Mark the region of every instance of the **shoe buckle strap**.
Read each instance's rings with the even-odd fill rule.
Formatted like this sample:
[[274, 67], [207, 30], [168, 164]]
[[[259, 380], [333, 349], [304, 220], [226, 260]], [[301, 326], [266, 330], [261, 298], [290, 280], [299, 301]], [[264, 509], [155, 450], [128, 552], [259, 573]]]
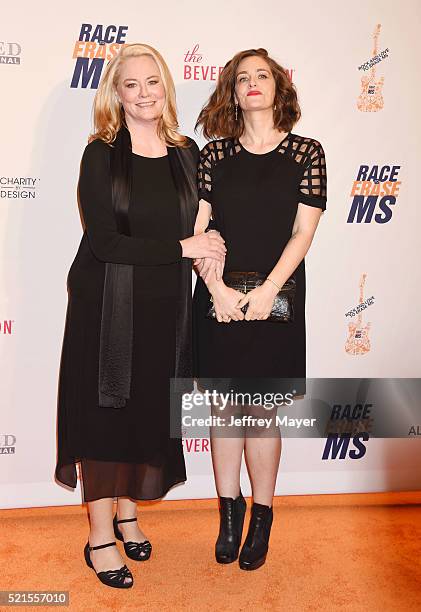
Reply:
[[97, 550], [116, 545], [116, 541], [112, 542], [96, 546], [89, 546], [89, 550], [91, 551], [93, 550]]

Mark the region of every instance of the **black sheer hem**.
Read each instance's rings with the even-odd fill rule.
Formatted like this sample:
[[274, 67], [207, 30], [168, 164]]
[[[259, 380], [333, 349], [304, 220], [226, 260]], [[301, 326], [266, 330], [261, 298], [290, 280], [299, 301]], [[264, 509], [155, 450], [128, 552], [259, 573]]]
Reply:
[[90, 502], [105, 498], [127, 497], [139, 501], [158, 500], [165, 496], [172, 487], [186, 482], [187, 478], [185, 469], [184, 458], [177, 464], [177, 457], [174, 457], [169, 468], [167, 463], [157, 462], [155, 466], [152, 462], [127, 462], [80, 458], [76, 458], [73, 462], [69, 462], [57, 464], [55, 475], [57, 481], [67, 487], [75, 489], [77, 484], [77, 475], [76, 464], [80, 463], [80, 475], [83, 503]]
[[71, 462], [62, 462], [57, 464], [54, 475], [57, 482], [69, 488], [75, 489], [77, 485], [77, 473], [75, 464], [72, 460]]

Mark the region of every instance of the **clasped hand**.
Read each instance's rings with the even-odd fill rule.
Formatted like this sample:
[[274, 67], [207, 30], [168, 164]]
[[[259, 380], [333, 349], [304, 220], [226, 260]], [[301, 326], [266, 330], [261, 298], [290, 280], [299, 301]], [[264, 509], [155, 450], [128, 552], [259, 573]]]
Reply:
[[[246, 294], [226, 286], [222, 279], [223, 267], [223, 263], [207, 258], [202, 259], [195, 259], [194, 264], [198, 273], [203, 279], [208, 286], [209, 291], [212, 295], [216, 318], [218, 322], [225, 322], [245, 320], [247, 321], [256, 320], [264, 320], [269, 317], [273, 306], [275, 297], [278, 291], [276, 287], [268, 281], [257, 287]], [[246, 305], [248, 306], [245, 315], [240, 308]]]
[[244, 320], [265, 320], [269, 317], [274, 304], [275, 297], [278, 291], [274, 285], [267, 280], [263, 284], [243, 295], [237, 306], [240, 310], [244, 305], [248, 305]]

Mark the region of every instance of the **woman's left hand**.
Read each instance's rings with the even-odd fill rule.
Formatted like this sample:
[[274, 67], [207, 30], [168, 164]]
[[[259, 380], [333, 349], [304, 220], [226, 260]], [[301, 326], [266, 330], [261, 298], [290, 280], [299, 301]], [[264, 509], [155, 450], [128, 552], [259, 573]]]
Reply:
[[267, 281], [258, 287], [245, 294], [236, 307], [240, 308], [246, 304], [249, 304], [245, 315], [244, 320], [264, 320], [268, 318], [271, 312], [274, 303], [275, 297], [278, 292], [278, 288], [268, 281]]

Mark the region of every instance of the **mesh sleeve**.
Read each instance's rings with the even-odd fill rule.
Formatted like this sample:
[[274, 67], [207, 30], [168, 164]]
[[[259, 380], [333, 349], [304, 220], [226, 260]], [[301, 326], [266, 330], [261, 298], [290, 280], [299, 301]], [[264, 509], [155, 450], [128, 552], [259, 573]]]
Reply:
[[199, 199], [203, 199], [212, 204], [212, 176], [213, 154], [209, 143], [202, 150], [200, 154], [198, 169], [198, 191]]
[[313, 146], [309, 152], [308, 158], [305, 163], [305, 168], [299, 188], [299, 202], [303, 203], [307, 205], [320, 208], [326, 210], [327, 194], [327, 179], [325, 155], [321, 144], [315, 141]]

